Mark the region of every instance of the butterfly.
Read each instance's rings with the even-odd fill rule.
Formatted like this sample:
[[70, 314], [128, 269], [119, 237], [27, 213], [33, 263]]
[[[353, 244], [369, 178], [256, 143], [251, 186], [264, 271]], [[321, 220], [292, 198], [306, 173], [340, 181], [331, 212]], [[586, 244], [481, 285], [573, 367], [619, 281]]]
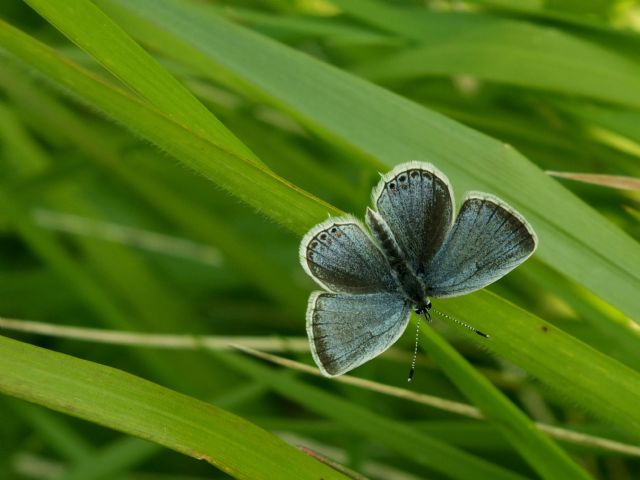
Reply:
[[529, 223], [506, 203], [493, 195], [477, 192], [467, 192], [455, 220], [453, 191], [447, 177], [429, 162], [410, 162], [399, 165], [383, 176], [372, 192], [373, 209], [367, 208], [365, 219], [368, 229], [352, 215], [330, 218], [312, 228], [302, 239], [299, 254], [302, 267], [325, 291], [316, 291], [310, 295], [306, 316], [306, 328], [314, 361], [325, 376], [336, 376], [348, 372], [382, 353], [397, 341], [407, 327], [412, 309], [430, 319], [431, 297], [452, 297], [476, 291], [498, 280], [527, 259], [536, 249], [537, 237]]

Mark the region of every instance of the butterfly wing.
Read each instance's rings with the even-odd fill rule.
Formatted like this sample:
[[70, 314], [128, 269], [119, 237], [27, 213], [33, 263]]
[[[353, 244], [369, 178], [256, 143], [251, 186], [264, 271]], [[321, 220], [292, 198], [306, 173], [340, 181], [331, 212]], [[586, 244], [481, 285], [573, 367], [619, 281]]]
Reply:
[[505, 203], [496, 197], [484, 193], [472, 192], [466, 196], [457, 218], [444, 243], [432, 261], [423, 277], [429, 296], [440, 297], [448, 297], [460, 295], [480, 289], [494, 282], [523, 262], [533, 253], [537, 245], [537, 238], [532, 228], [524, 218]]
[[442, 244], [452, 224], [454, 202], [449, 182], [445, 175], [428, 162], [410, 162], [399, 165], [383, 176], [372, 195], [374, 205], [391, 230], [410, 267], [419, 275], [423, 272]]
[[387, 293], [377, 293], [356, 295], [339, 293], [315, 292], [310, 295], [307, 313], [307, 331], [313, 358], [323, 374], [327, 376], [335, 376], [340, 375], [359, 366], [388, 349], [399, 338], [406, 328], [410, 315], [410, 305], [397, 294]]
[[335, 219], [330, 219], [314, 227], [303, 239], [300, 246], [300, 262], [307, 273], [321, 286], [331, 291], [350, 293], [370, 293], [397, 290], [397, 285], [392, 275], [387, 261], [382, 253], [365, 232], [361, 224], [352, 216]]

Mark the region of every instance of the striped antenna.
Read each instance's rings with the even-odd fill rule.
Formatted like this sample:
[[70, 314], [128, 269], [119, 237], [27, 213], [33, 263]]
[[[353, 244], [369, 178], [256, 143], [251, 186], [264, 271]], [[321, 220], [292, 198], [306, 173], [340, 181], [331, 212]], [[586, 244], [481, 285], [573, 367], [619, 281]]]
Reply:
[[489, 338], [489, 335], [484, 333], [472, 326], [458, 319], [436, 309], [432, 309], [432, 311], [443, 317], [448, 319], [457, 324], [472, 331], [481, 336], [485, 338]]
[[414, 350], [411, 363], [411, 366], [407, 381], [412, 382], [415, 372], [418, 349], [420, 326], [421, 317], [419, 316], [417, 321], [416, 328], [416, 333]]

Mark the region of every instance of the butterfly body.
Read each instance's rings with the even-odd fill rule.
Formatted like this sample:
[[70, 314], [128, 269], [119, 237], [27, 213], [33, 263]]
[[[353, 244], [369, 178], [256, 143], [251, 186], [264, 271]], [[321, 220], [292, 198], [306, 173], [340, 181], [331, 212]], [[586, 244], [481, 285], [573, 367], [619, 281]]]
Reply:
[[389, 227], [379, 214], [369, 208], [368, 207], [366, 215], [366, 221], [375, 239], [385, 255], [392, 273], [398, 284], [399, 290], [406, 300], [413, 304], [414, 308], [418, 309], [422, 309], [426, 308], [426, 288], [423, 282], [413, 270], [405, 258]]
[[411, 162], [397, 166], [383, 177], [371, 195], [375, 209], [367, 209], [366, 218], [368, 229], [352, 216], [328, 219], [310, 230], [300, 244], [300, 261], [306, 272], [325, 290], [311, 293], [307, 311], [307, 332], [313, 357], [321, 372], [328, 376], [340, 375], [375, 357], [391, 346], [406, 329], [412, 309], [429, 319], [430, 297], [447, 297], [465, 294], [484, 287], [502, 277], [529, 257], [536, 248], [537, 238], [528, 222], [504, 202], [492, 195], [475, 192], [468, 192], [454, 222], [454, 203], [451, 186], [445, 175], [432, 165], [424, 162]]

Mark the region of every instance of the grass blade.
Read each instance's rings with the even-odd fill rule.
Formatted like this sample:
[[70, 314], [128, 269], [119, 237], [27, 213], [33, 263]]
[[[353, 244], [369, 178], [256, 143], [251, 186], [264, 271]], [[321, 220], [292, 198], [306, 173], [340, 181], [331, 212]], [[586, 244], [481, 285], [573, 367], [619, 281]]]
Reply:
[[552, 27], [476, 13], [434, 12], [422, 8], [402, 9], [381, 2], [368, 0], [333, 0], [336, 4], [358, 19], [405, 38], [419, 41], [420, 45], [358, 67], [358, 72], [376, 80], [393, 80], [425, 75], [446, 76], [466, 74], [485, 80], [534, 89], [540, 89], [572, 96], [584, 96], [595, 100], [627, 106], [640, 107], [640, 65], [615, 51]]
[[273, 435], [238, 417], [218, 408], [118, 370], [25, 344], [0, 336], [0, 390], [5, 393], [157, 443], [197, 459], [204, 460], [237, 478], [256, 479], [344, 479], [343, 475], [303, 454]]
[[560, 178], [564, 178], [576, 181], [612, 188], [625, 190], [640, 191], [640, 179], [626, 176], [612, 175], [594, 174], [571, 172], [547, 171], [549, 175]]
[[342, 424], [411, 460], [453, 478], [478, 480], [483, 479], [521, 478], [521, 476], [443, 443], [436, 439], [369, 411], [363, 407], [294, 378], [285, 371], [280, 372], [238, 354], [227, 352], [212, 351], [211, 354], [229, 366], [257, 380], [264, 382], [281, 395], [319, 414], [338, 421]]
[[426, 349], [453, 382], [497, 427], [512, 443], [516, 449], [542, 477], [550, 480], [560, 478], [587, 479], [591, 477], [581, 468], [556, 444], [535, 427], [533, 423], [503, 394], [484, 377], [479, 374], [472, 366], [428, 325], [422, 325], [421, 331]]
[[290, 113], [307, 126], [339, 143], [372, 159], [371, 169], [379, 169], [380, 162], [389, 165], [412, 159], [429, 160], [436, 163], [452, 180], [458, 195], [468, 190], [481, 190], [496, 194], [514, 206], [532, 223], [541, 240], [537, 256], [633, 317], [640, 311], [640, 250], [634, 241], [542, 172], [509, 146], [498, 142], [398, 96], [225, 21], [205, 6], [171, 0], [126, 2], [119, 0], [100, 0], [100, 4], [129, 31], [164, 54], [189, 65], [197, 72], [264, 99]]
[[[325, 218], [327, 213], [340, 214], [338, 210], [307, 193], [279, 177], [185, 129], [162, 114], [94, 75], [72, 63], [13, 27], [0, 21], [0, 45], [5, 49], [65, 88], [71, 88], [87, 102], [154, 143], [231, 193], [260, 210], [293, 231], [304, 233], [320, 218]], [[297, 205], [296, 209], [291, 209], [290, 205]]]
[[57, 5], [41, 0], [27, 0], [28, 4], [71, 40], [97, 60], [108, 70], [175, 122], [198, 135], [246, 159], [260, 163], [253, 153], [240, 141], [180, 83], [149, 55], [105, 14], [88, 0], [70, 0]]

